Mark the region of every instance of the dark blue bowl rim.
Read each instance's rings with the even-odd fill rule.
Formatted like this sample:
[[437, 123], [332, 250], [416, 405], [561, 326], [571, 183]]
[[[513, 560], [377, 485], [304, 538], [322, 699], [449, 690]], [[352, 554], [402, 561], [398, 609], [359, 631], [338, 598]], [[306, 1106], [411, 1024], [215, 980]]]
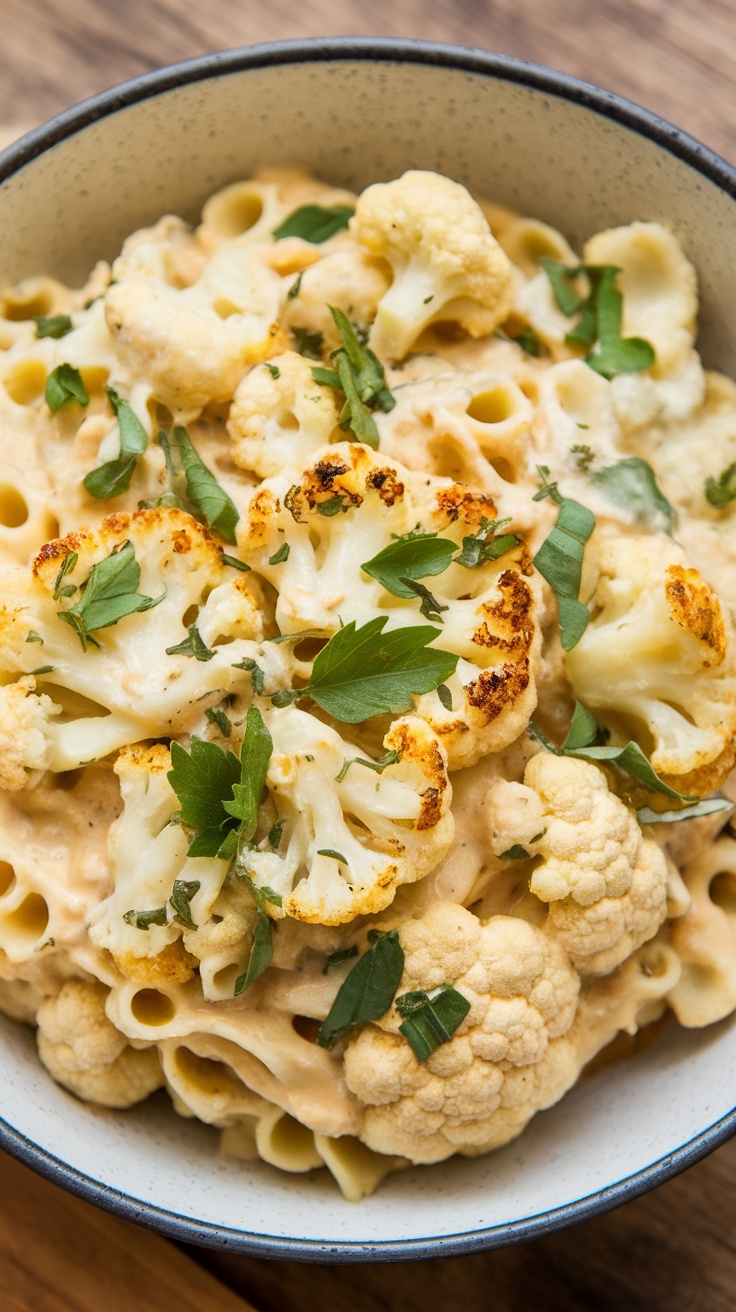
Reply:
[[[605, 90], [558, 71], [502, 55], [471, 48], [422, 41], [347, 37], [278, 42], [214, 53], [145, 74], [99, 94], [57, 115], [0, 153], [0, 184], [51, 147], [118, 110], [182, 86], [227, 74], [279, 65], [358, 60], [438, 66], [516, 83], [574, 103], [630, 129], [670, 152], [736, 200], [736, 168], [692, 137], [651, 112]], [[736, 1134], [736, 1107], [715, 1124], [649, 1166], [569, 1204], [516, 1221], [470, 1232], [417, 1239], [375, 1242], [316, 1241], [300, 1238], [282, 1238], [201, 1222], [136, 1199], [82, 1173], [44, 1150], [0, 1117], [0, 1146], [47, 1179], [93, 1204], [180, 1241], [268, 1258], [322, 1262], [360, 1263], [439, 1258], [495, 1248], [540, 1237], [628, 1202], [696, 1163]]]

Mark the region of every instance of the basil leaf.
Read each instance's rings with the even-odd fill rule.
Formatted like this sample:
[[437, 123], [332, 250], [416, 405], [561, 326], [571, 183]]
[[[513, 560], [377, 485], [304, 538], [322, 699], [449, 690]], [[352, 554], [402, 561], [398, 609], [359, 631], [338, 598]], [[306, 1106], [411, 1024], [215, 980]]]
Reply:
[[659, 813], [647, 807], [640, 808], [637, 812], [637, 819], [640, 824], [670, 823], [702, 816], [733, 809], [734, 804], [723, 798], [714, 798], [701, 801], [691, 806], [686, 806], [680, 810], [670, 811]]
[[229, 543], [236, 544], [235, 528], [239, 519], [239, 513], [233, 501], [198, 455], [184, 426], [176, 426], [173, 434], [182, 462], [185, 474], [188, 499], [199, 512], [207, 526]]
[[305, 204], [296, 209], [273, 230], [273, 235], [277, 240], [289, 237], [298, 237], [313, 244], [322, 244], [341, 230], [346, 228], [355, 211], [353, 206], [339, 205], [327, 207], [316, 204]]
[[321, 361], [324, 347], [324, 335], [319, 331], [312, 332], [304, 327], [292, 326], [291, 333], [295, 340], [298, 353], [306, 358]]
[[123, 920], [128, 924], [140, 930], [148, 931], [151, 925], [164, 925], [168, 923], [167, 909], [165, 905], [156, 909], [147, 911], [140, 911], [130, 910], [123, 915]]
[[723, 509], [736, 499], [736, 461], [723, 471], [717, 481], [712, 477], [707, 478], [705, 484], [705, 496], [711, 506], [717, 509]]
[[406, 579], [414, 580], [429, 576], [436, 576], [448, 568], [456, 550], [456, 545], [452, 540], [440, 538], [433, 534], [408, 539], [399, 539], [383, 549], [361, 566], [362, 571], [376, 579], [386, 591], [401, 598], [412, 599], [416, 594]]
[[330, 970], [342, 964], [346, 961], [358, 955], [358, 948], [356, 944], [348, 948], [337, 950], [326, 957], [322, 972], [323, 975], [327, 975]]
[[188, 627], [188, 637], [178, 644], [165, 649], [167, 655], [181, 655], [192, 657], [201, 662], [206, 662], [214, 658], [215, 652], [208, 648], [202, 639], [196, 624], [194, 623]]
[[377, 773], [381, 773], [385, 768], [398, 762], [399, 758], [398, 752], [393, 749], [389, 749], [382, 757], [375, 761], [364, 758], [345, 758], [340, 771], [335, 778], [337, 782], [341, 782], [345, 777], [349, 769], [352, 764], [358, 764], [370, 769]]
[[558, 603], [562, 646], [565, 651], [571, 650], [582, 637], [590, 618], [588, 608], [578, 599], [584, 548], [595, 527], [595, 517], [588, 508], [571, 499], [560, 497], [558, 493], [556, 498], [559, 509], [556, 525], [542, 544], [533, 561], [535, 567], [547, 581], [557, 597]]
[[48, 337], [59, 339], [63, 337], [73, 330], [74, 326], [70, 315], [44, 316], [34, 316], [36, 328], [34, 333], [37, 339]]
[[490, 521], [484, 517], [475, 534], [464, 536], [462, 550], [455, 558], [455, 562], [467, 568], [476, 568], [484, 565], [489, 561], [496, 560], [521, 542], [521, 538], [514, 534], [498, 534], [496, 530], [510, 522], [509, 518]]
[[404, 953], [399, 940], [398, 930], [394, 929], [376, 938], [349, 973], [340, 988], [330, 1010], [317, 1035], [317, 1044], [329, 1050], [351, 1027], [381, 1018], [390, 1007], [403, 972]]
[[389, 712], [399, 713], [411, 709], [413, 695], [431, 691], [453, 674], [459, 658], [453, 653], [427, 648], [427, 644], [440, 635], [440, 630], [425, 625], [406, 627], [383, 633], [388, 617], [378, 616], [357, 630], [355, 621], [350, 622], [337, 632], [315, 658], [310, 681], [306, 688], [290, 691], [284, 704], [309, 696], [327, 713], [346, 723], [357, 723], [372, 716]]
[[240, 821], [239, 834], [242, 840], [247, 841], [251, 839], [256, 830], [259, 805], [273, 748], [272, 738], [259, 710], [251, 705], [247, 713], [245, 734], [242, 743], [240, 760], [241, 766], [239, 779], [232, 787], [232, 800], [223, 801], [224, 812]]
[[230, 738], [232, 734], [232, 724], [226, 713], [222, 708], [208, 708], [205, 713], [207, 719], [218, 727], [223, 737]]
[[178, 879], [174, 881], [172, 893], [168, 901], [175, 912], [174, 920], [189, 929], [196, 930], [198, 927], [192, 919], [190, 903], [192, 899], [199, 890], [201, 885], [199, 880], [189, 881]]
[[78, 369], [67, 363], [63, 363], [55, 368], [47, 379], [45, 389], [45, 399], [49, 409], [53, 413], [57, 413], [60, 408], [72, 401], [78, 402], [81, 406], [86, 407], [89, 402], [89, 397]]
[[[57, 612], [58, 617], [75, 629], [85, 652], [88, 642], [100, 646], [90, 633], [115, 624], [127, 615], [152, 608], [164, 599], [165, 592], [155, 599], [138, 593], [137, 589], [140, 582], [140, 567], [136, 560], [132, 543], [128, 540], [108, 557], [92, 567], [80, 598], [71, 608]], [[56, 587], [65, 596], [65, 589], [59, 589], [61, 570]]]
[[601, 468], [591, 475], [593, 483], [600, 488], [612, 503], [630, 511], [637, 522], [652, 530], [664, 529], [667, 533], [671, 533], [675, 523], [675, 511], [659, 488], [654, 471], [645, 460], [635, 456], [623, 459], [611, 466]]
[[251, 950], [246, 971], [237, 978], [234, 988], [234, 996], [238, 998], [267, 969], [271, 962], [273, 954], [273, 945], [271, 920], [263, 909], [259, 907]]
[[290, 553], [290, 546], [288, 542], [284, 542], [272, 556], [268, 558], [268, 562], [270, 565], [274, 565], [285, 562], [287, 561]]
[[424, 1061], [442, 1044], [449, 1040], [470, 1011], [470, 1002], [450, 985], [445, 984], [430, 995], [420, 990], [402, 995], [396, 999], [396, 1007], [400, 1014], [406, 1017], [399, 1029], [419, 1061]]

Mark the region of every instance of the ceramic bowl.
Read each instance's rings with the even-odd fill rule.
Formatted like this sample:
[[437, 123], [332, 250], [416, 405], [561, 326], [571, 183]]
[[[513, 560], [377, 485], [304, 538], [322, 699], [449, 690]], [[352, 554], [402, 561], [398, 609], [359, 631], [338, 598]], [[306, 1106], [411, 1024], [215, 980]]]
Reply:
[[[411, 167], [440, 170], [496, 201], [555, 224], [577, 245], [591, 232], [637, 218], [669, 220], [698, 268], [702, 297], [701, 349], [709, 366], [733, 370], [736, 343], [736, 172], [702, 146], [643, 110], [559, 73], [482, 52], [412, 42], [331, 40], [265, 46], [210, 56], [139, 78], [60, 115], [0, 155], [0, 284], [43, 271], [80, 281], [96, 258], [114, 256], [126, 234], [170, 211], [194, 220], [209, 193], [263, 165], [306, 165], [327, 180], [357, 189]], [[701, 1032], [672, 1029], [648, 1050], [583, 1081], [555, 1108], [538, 1116], [520, 1139], [489, 1156], [412, 1170], [389, 1179], [376, 1196], [354, 1206], [344, 1202], [326, 1172], [286, 1176], [265, 1165], [247, 1166], [217, 1156], [216, 1131], [177, 1117], [161, 1095], [131, 1112], [117, 1113], [84, 1106], [52, 1082], [37, 1059], [31, 1031], [1, 1020], [0, 1144], [46, 1176], [103, 1207], [180, 1239], [257, 1254], [311, 1260], [377, 1261], [465, 1253], [539, 1235], [632, 1198], [702, 1157], [736, 1131], [736, 1028], [727, 1021]]]

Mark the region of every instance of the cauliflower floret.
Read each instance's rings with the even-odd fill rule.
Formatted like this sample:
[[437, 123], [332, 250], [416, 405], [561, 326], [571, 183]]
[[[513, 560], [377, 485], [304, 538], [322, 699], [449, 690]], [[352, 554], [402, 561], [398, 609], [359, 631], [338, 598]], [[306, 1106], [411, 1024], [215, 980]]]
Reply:
[[281, 278], [267, 265], [264, 254], [268, 247], [234, 243], [212, 256], [198, 281], [180, 291], [152, 274], [135, 273], [110, 287], [105, 300], [105, 318], [114, 340], [120, 378], [126, 392], [145, 379], [152, 397], [169, 408], [183, 423], [194, 419], [207, 404], [230, 402], [246, 367], [269, 357], [278, 342], [277, 322], [283, 295]]
[[464, 187], [434, 172], [411, 170], [395, 181], [370, 185], [359, 198], [351, 228], [362, 245], [391, 264], [394, 275], [392, 285], [380, 301], [369, 339], [370, 346], [379, 356], [395, 361], [403, 358], [424, 328], [435, 320], [455, 320], [475, 338], [489, 334], [507, 316], [511, 301], [511, 264], [492, 235], [482, 211]]
[[20, 678], [17, 683], [0, 687], [0, 788], [16, 791], [26, 788], [38, 771], [45, 769], [48, 762], [48, 735], [50, 718], [59, 714], [61, 709], [45, 693], [39, 696], [35, 691], [35, 679], [31, 676]]
[[603, 771], [588, 762], [541, 752], [526, 765], [523, 785], [501, 781], [490, 790], [488, 818], [494, 850], [499, 856], [516, 844], [544, 860], [531, 873], [530, 892], [550, 906], [546, 930], [562, 943], [580, 974], [607, 974], [656, 933], [667, 914], [668, 877], [666, 857], [655, 841], [644, 837], [632, 812], [609, 790]]
[[681, 549], [664, 536], [593, 539], [587, 550], [581, 597], [591, 609], [591, 621], [577, 646], [565, 656], [566, 671], [576, 697], [600, 717], [623, 743], [631, 737], [631, 725], [654, 741], [650, 756], [654, 769], [685, 795], [710, 791], [720, 786], [733, 765], [736, 724], [736, 674], [731, 624], [714, 591], [688, 563]]
[[[218, 693], [218, 700], [232, 688], [249, 682], [248, 674], [233, 667], [238, 661], [256, 654], [265, 671], [281, 670], [282, 659], [273, 644], [259, 645], [264, 633], [259, 594], [248, 575], [224, 568], [219, 546], [205, 528], [183, 511], [162, 508], [109, 516], [95, 531], [82, 529], [45, 545], [28, 570], [8, 569], [2, 577], [0, 615], [0, 670], [16, 678], [39, 667], [52, 667], [37, 675], [42, 695], [46, 687], [64, 712], [57, 722], [47, 718], [53, 713], [51, 701], [31, 702], [35, 730], [44, 732], [44, 750], [35, 737], [32, 760], [56, 771], [70, 769], [140, 739], [186, 732], [202, 716], [202, 696]], [[80, 592], [53, 600], [60, 567], [76, 553], [77, 561], [65, 575], [61, 587], [83, 587], [93, 567], [130, 541], [141, 577], [137, 593], [161, 602], [93, 633], [100, 645], [83, 650], [77, 631], [59, 619], [59, 613], [80, 600]], [[195, 621], [200, 638], [215, 655], [208, 660], [165, 650], [188, 640], [188, 629]], [[27, 696], [5, 688], [5, 700]], [[8, 744], [8, 756], [12, 763], [16, 746]]]
[[38, 1047], [40, 1058], [53, 1078], [83, 1100], [114, 1108], [127, 1108], [141, 1101], [164, 1083], [156, 1047], [134, 1049], [108, 1019], [105, 1010], [106, 989], [96, 982], [70, 978], [62, 987], [58, 995], [44, 1000], [38, 1011]]
[[555, 1103], [577, 1078], [579, 1066], [573, 1045], [567, 1037], [575, 1016], [580, 983], [561, 946], [526, 921], [498, 915], [483, 924], [460, 905], [436, 902], [421, 919], [407, 922], [399, 930], [405, 957], [404, 973], [398, 991], [431, 990], [448, 982], [471, 1003], [469, 1012], [451, 1039], [438, 1047], [424, 1062], [419, 1062], [399, 1031], [402, 1016], [394, 1009], [376, 1025], [368, 1025], [348, 1045], [343, 1061], [347, 1085], [365, 1106], [360, 1138], [375, 1151], [406, 1156], [413, 1162], [432, 1163], [458, 1152], [472, 1157], [504, 1143], [518, 1135], [536, 1111]]
[[232, 442], [232, 458], [240, 468], [254, 471], [262, 478], [273, 476], [285, 468], [299, 466], [317, 450], [329, 443], [338, 425], [338, 412], [333, 389], [316, 384], [312, 377], [310, 362], [290, 350], [278, 356], [278, 364], [272, 367], [276, 375], [263, 365], [252, 369], [238, 386], [226, 425]]
[[374, 321], [379, 303], [390, 285], [390, 274], [385, 262], [373, 257], [355, 243], [350, 235], [343, 232], [339, 238], [340, 248], [321, 255], [301, 274], [296, 292], [286, 303], [281, 322], [284, 327], [305, 329], [322, 334], [326, 351], [343, 345], [329, 307], [341, 309], [352, 323], [365, 325]]
[[[240, 546], [246, 556], [277, 591], [276, 618], [284, 634], [315, 628], [328, 637], [353, 619], [359, 626], [380, 615], [388, 615], [388, 630], [423, 623], [419, 596], [396, 596], [360, 567], [405, 534], [419, 530], [452, 541], [460, 552], [464, 538], [472, 538], [499, 513], [490, 499], [450, 480], [419, 475], [358, 445], [337, 444], [321, 454], [295, 484], [289, 471], [264, 482], [255, 492], [241, 524]], [[452, 562], [441, 573], [422, 580], [441, 609], [433, 612], [441, 632], [431, 645], [460, 656], [456, 671], [447, 682], [451, 697], [450, 709], [435, 691], [419, 698], [415, 709], [441, 737], [452, 770], [475, 762], [481, 754], [502, 749], [522, 732], [536, 703], [535, 676], [539, 638], [528, 553], [522, 541], [474, 569]], [[311, 663], [297, 659], [299, 648], [293, 659], [294, 674], [309, 679]]]
[[447, 774], [446, 757], [438, 739], [424, 722], [413, 717], [398, 718], [384, 738], [384, 749], [397, 752], [397, 762], [378, 773], [354, 762], [339, 779], [344, 763], [363, 754], [333, 729], [295, 707], [273, 712], [268, 721], [274, 744], [266, 782], [284, 829], [281, 842], [285, 854], [269, 850], [268, 842], [247, 855], [247, 866], [256, 884], [272, 888], [284, 899], [280, 913], [311, 923], [337, 925], [362, 914], [374, 914], [390, 904], [399, 885], [420, 880], [438, 865], [451, 845], [455, 828], [450, 808], [452, 792]]

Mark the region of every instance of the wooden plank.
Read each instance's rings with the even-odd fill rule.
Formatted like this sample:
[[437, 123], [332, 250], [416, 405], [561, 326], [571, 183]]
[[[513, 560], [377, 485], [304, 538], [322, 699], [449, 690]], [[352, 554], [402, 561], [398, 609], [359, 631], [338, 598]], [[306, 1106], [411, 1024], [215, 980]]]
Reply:
[[0, 1197], [5, 1201], [0, 1211], [0, 1306], [4, 1312], [169, 1312], [256, 1312], [252, 1304], [228, 1289], [182, 1251], [159, 1236], [109, 1215], [48, 1183], [9, 1156], [0, 1152]]

